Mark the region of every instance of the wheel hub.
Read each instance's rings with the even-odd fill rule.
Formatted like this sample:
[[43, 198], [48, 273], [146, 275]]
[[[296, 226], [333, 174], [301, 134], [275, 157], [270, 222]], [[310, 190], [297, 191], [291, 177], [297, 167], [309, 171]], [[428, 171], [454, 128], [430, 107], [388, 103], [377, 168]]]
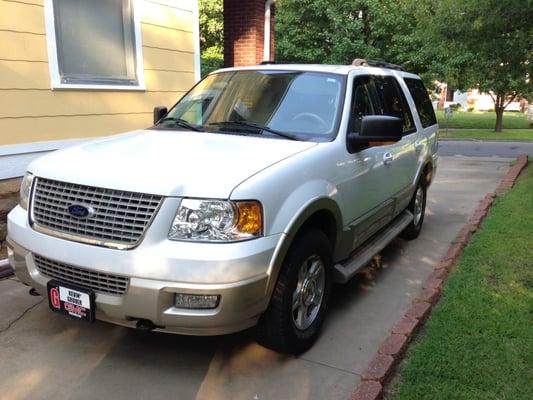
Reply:
[[414, 225], [418, 225], [422, 217], [423, 210], [423, 206], [424, 194], [423, 189], [419, 186], [417, 189], [415, 196], [414, 210]]
[[296, 288], [293, 294], [293, 300], [292, 311], [293, 321], [296, 327], [301, 330], [307, 329], [316, 319], [321, 307], [325, 286], [325, 268], [323, 262], [319, 256], [313, 255], [302, 264], [298, 273], [298, 280]]
[[309, 280], [309, 279], [305, 281], [304, 286], [302, 290], [302, 300], [304, 305], [308, 306], [312, 304], [316, 296], [316, 283], [312, 280]]

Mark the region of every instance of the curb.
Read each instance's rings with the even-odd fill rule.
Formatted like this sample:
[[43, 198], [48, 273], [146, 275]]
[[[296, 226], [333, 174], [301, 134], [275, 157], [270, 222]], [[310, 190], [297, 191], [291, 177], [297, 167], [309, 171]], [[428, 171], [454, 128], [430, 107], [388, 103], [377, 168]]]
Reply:
[[429, 315], [433, 306], [438, 302], [443, 287], [449, 273], [456, 264], [461, 255], [463, 249], [470, 241], [473, 235], [479, 228], [482, 222], [487, 215], [497, 196], [504, 194], [513, 187], [520, 173], [528, 164], [528, 157], [524, 153], [517, 157], [515, 165], [511, 167], [501, 181], [495, 192], [489, 192], [479, 203], [473, 214], [451, 243], [446, 254], [439, 262], [430, 276], [424, 282], [421, 289], [404, 316], [394, 324], [389, 335], [380, 346], [377, 353], [362, 374], [362, 380], [351, 395], [348, 400], [377, 400], [382, 399], [385, 392], [385, 387], [394, 373], [394, 369], [402, 359], [406, 349], [417, 331]]

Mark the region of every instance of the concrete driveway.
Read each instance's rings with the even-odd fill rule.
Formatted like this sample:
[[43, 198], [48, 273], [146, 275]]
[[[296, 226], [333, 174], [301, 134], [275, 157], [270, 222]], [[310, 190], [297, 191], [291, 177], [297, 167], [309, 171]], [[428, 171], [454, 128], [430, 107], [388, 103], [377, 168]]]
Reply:
[[497, 158], [442, 157], [436, 179], [429, 192], [428, 209], [422, 235], [412, 243], [397, 239], [382, 253], [383, 267], [357, 277], [345, 286], [335, 288], [329, 315], [318, 343], [300, 358], [285, 357], [254, 344], [252, 332], [213, 338], [198, 338], [160, 334], [142, 335], [134, 331], [98, 322], [90, 325], [51, 313], [42, 298], [28, 296], [28, 289], [13, 279], [0, 281], [0, 398], [5, 399], [170, 399], [232, 399], [237, 400], [296, 399], [347, 399], [360, 379], [360, 375], [393, 325], [408, 309], [410, 302], [482, 197], [489, 191], [494, 190], [508, 168], [509, 160]]

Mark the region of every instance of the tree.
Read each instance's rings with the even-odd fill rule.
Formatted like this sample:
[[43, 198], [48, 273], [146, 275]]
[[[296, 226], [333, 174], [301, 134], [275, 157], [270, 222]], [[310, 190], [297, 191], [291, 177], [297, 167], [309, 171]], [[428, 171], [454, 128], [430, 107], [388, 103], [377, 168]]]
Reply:
[[341, 1], [321, 0], [279, 0], [276, 4], [276, 38], [277, 58], [283, 61], [315, 63], [349, 64], [354, 58], [376, 58], [406, 65], [411, 69], [418, 66], [413, 66], [413, 60], [409, 55], [419, 46], [410, 34], [414, 29], [414, 10], [415, 4], [413, 0], [345, 0]]
[[222, 67], [223, 63], [223, 0], [199, 0], [199, 14], [201, 59], [202, 76], [216, 69]]
[[503, 124], [503, 113], [508, 104], [519, 97], [531, 98], [532, 92], [531, 78], [533, 65], [531, 57], [533, 53], [533, 8], [531, 0], [445, 0], [436, 2], [432, 0], [418, 1], [416, 16], [418, 35], [425, 37], [419, 53], [429, 66], [429, 72], [435, 77], [445, 81], [462, 90], [475, 87], [490, 94], [494, 102], [496, 115], [495, 131], [501, 132]]

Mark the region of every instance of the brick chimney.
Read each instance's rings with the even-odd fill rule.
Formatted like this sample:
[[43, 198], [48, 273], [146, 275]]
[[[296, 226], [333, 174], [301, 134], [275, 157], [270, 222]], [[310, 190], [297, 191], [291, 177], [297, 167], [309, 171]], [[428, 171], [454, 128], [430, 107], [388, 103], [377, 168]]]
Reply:
[[[265, 60], [264, 59], [265, 0], [224, 0], [224, 63], [225, 67], [255, 65]], [[274, 60], [274, 6], [271, 7], [271, 21], [270, 60]]]

